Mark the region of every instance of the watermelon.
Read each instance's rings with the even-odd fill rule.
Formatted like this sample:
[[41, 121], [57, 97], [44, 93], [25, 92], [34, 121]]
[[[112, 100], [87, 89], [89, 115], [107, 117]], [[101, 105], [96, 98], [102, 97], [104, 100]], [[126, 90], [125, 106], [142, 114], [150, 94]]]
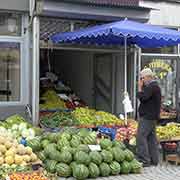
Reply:
[[43, 141], [42, 139], [41, 145], [43, 148], [44, 149], [49, 143], [50, 145], [50, 141], [46, 139], [44, 139]]
[[111, 170], [111, 174], [114, 175], [118, 175], [120, 173], [121, 169], [121, 167], [119, 163], [115, 161], [111, 162], [113, 163], [109, 163], [111, 164], [109, 165]]
[[100, 153], [96, 151], [92, 151], [92, 153], [91, 151], [89, 155], [91, 160], [91, 161], [97, 165], [100, 165], [102, 162], [102, 157]]
[[125, 154], [123, 150], [119, 148], [115, 147], [114, 148], [113, 147], [111, 151], [113, 155], [115, 161], [119, 162], [119, 163], [124, 161], [125, 157]]
[[45, 156], [48, 157], [49, 157], [50, 154], [54, 151], [56, 151], [56, 144], [52, 143], [50, 144], [49, 144], [45, 147], [44, 152]]
[[86, 153], [82, 151], [79, 151], [75, 153], [74, 159], [78, 164], [82, 164], [89, 165], [90, 161], [91, 161], [90, 156]]
[[65, 132], [61, 134], [60, 139], [65, 139], [69, 141], [71, 141], [71, 135], [68, 133]]
[[97, 134], [93, 132], [91, 133], [83, 139], [83, 143], [89, 145], [93, 145], [97, 144], [96, 135]]
[[126, 147], [123, 142], [115, 140], [112, 142], [113, 147], [117, 147], [123, 150], [127, 149], [126, 148]]
[[101, 148], [104, 149], [111, 148], [112, 147], [112, 143], [111, 140], [107, 139], [101, 139], [99, 145], [100, 143]]
[[113, 156], [111, 152], [106, 150], [102, 150], [101, 154], [104, 162], [109, 163], [111, 163], [113, 160]]
[[69, 146], [64, 146], [63, 148], [62, 146], [61, 152], [66, 151], [70, 152], [72, 155], [74, 151], [73, 148], [72, 148]]
[[77, 151], [82, 151], [88, 153], [89, 153], [90, 150], [88, 146], [89, 145], [81, 144], [77, 147]]
[[70, 164], [71, 169], [73, 170], [74, 167], [78, 165], [76, 162], [77, 161], [72, 161]]
[[130, 163], [131, 169], [131, 173], [141, 173], [142, 168], [142, 164], [135, 159], [133, 159]]
[[55, 160], [59, 162], [61, 161], [61, 156], [60, 152], [56, 150], [52, 150], [49, 154], [49, 156], [48, 156], [51, 160]]
[[78, 180], [84, 180], [84, 179], [88, 178], [89, 174], [89, 171], [87, 167], [83, 164], [79, 164], [73, 168], [73, 177], [77, 179]]
[[56, 143], [57, 141], [57, 137], [56, 139], [57, 135], [56, 133], [48, 133], [47, 135], [47, 139], [52, 143]]
[[46, 152], [42, 151], [38, 153], [38, 157], [41, 161], [45, 161], [46, 158], [45, 153]]
[[81, 137], [77, 135], [73, 135], [71, 140], [76, 140], [81, 142], [82, 140], [82, 138]]
[[96, 178], [100, 175], [100, 171], [98, 167], [95, 163], [90, 163], [89, 166], [89, 176], [92, 178]]
[[131, 170], [131, 166], [129, 162], [127, 161], [123, 161], [121, 164], [121, 173], [124, 174], [129, 174]]
[[58, 175], [58, 176], [63, 177], [70, 177], [71, 175], [71, 169], [69, 165], [68, 167], [68, 165], [64, 163], [60, 163], [56, 165], [56, 171]]
[[131, 151], [127, 149], [124, 151], [125, 155], [125, 160], [127, 160], [129, 162], [133, 160], [134, 159], [134, 155], [132, 151], [131, 153]]
[[56, 167], [57, 161], [53, 160], [46, 160], [46, 162], [45, 166], [48, 172], [53, 173], [57, 172], [56, 171]]
[[84, 128], [80, 129], [80, 131], [78, 132], [78, 136], [82, 137], [83, 138], [89, 135], [89, 130]]
[[60, 153], [59, 163], [60, 162], [64, 162], [62, 163], [70, 164], [72, 160], [72, 156], [70, 152], [66, 151], [64, 151]]
[[101, 163], [99, 167], [101, 175], [101, 176], [105, 177], [110, 175], [111, 171], [111, 170], [108, 164], [106, 163], [102, 163], [102, 165]]
[[37, 138], [33, 138], [35, 139], [29, 140], [27, 142], [27, 146], [31, 147], [34, 153], [35, 152], [40, 151], [42, 149], [40, 141], [41, 140]]
[[62, 148], [66, 146], [70, 146], [70, 144], [68, 140], [66, 139], [60, 139], [59, 141], [58, 139], [57, 146], [58, 150], [62, 151], [61, 150]]
[[81, 142], [78, 138], [74, 138], [74, 136], [70, 142], [71, 146], [71, 147], [76, 148], [81, 144]]

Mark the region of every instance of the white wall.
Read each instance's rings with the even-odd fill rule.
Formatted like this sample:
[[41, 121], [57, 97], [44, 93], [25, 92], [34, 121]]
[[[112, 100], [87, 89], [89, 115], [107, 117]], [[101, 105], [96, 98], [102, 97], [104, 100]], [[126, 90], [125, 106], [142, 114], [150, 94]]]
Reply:
[[149, 23], [153, 24], [158, 25], [173, 27], [180, 27], [180, 3], [166, 2], [156, 0], [158, 1], [156, 1], [142, 0], [140, 3], [141, 6], [153, 8], [151, 11], [149, 21]]
[[13, 10], [24, 11], [28, 11], [29, 9], [29, 0], [1, 0], [0, 3], [0, 9], [3, 10]]

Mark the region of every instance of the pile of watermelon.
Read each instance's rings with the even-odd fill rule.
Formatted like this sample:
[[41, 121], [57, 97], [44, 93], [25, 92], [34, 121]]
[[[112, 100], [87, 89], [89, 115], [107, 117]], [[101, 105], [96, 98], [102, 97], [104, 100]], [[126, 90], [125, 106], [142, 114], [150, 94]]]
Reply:
[[[37, 152], [38, 156], [43, 162], [45, 167], [48, 172], [57, 174], [61, 177], [70, 177], [72, 176], [77, 179], [82, 180], [88, 178], [95, 178], [100, 176], [105, 177], [112, 175], [126, 174], [133, 173], [140, 173], [142, 168], [141, 164], [134, 158], [134, 154], [129, 150], [126, 147], [123, 143], [116, 141], [112, 141], [108, 139], [101, 139], [97, 143], [96, 132], [91, 132], [83, 129], [77, 133], [73, 134], [65, 132], [61, 133], [50, 133], [43, 136], [39, 139], [31, 140], [28, 144], [33, 150]], [[102, 149], [99, 151], [91, 151], [88, 145], [97, 145], [98, 143]]]

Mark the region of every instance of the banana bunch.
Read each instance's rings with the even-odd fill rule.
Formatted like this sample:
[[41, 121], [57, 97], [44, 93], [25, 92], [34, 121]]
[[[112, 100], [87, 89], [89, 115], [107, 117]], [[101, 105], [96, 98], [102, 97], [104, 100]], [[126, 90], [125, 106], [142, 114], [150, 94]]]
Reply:
[[102, 111], [95, 111], [97, 110], [87, 108], [79, 107], [80, 108], [76, 108], [72, 113], [75, 119], [77, 119], [81, 125], [93, 125], [97, 126], [102, 125], [123, 125], [124, 123], [124, 121], [118, 118], [114, 115], [110, 113]]
[[114, 115], [110, 113], [102, 111], [96, 111], [95, 116], [96, 120], [96, 124], [99, 125], [123, 125], [124, 123], [124, 121], [118, 118]]
[[86, 106], [86, 108], [80, 107], [76, 108], [72, 113], [72, 114], [74, 117], [74, 118], [78, 120], [81, 125], [95, 125], [95, 118], [94, 116], [95, 110], [87, 108]]
[[156, 128], [156, 131], [158, 139], [170, 139], [174, 137], [179, 137], [180, 135], [180, 124], [176, 123], [169, 123], [165, 126], [160, 126]]

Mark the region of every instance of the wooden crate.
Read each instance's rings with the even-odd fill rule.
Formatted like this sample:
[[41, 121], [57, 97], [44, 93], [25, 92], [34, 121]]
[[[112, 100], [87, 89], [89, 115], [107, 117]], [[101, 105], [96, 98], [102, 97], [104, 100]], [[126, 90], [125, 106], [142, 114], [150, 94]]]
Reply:
[[170, 162], [174, 162], [176, 165], [180, 164], [180, 156], [176, 154], [168, 154], [170, 155], [166, 155], [165, 159], [166, 157], [166, 163]]

